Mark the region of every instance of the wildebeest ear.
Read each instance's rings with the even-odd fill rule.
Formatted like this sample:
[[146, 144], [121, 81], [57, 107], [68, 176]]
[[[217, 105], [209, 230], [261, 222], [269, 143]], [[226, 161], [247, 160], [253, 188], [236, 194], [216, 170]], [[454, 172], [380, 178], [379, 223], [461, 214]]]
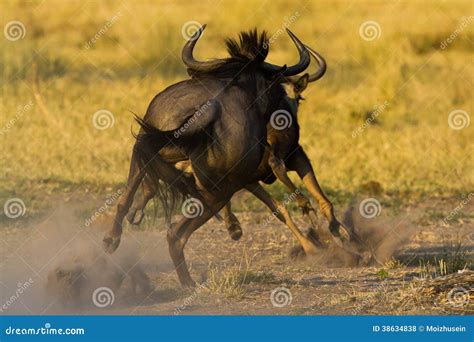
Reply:
[[295, 84], [295, 88], [297, 92], [301, 92], [305, 90], [308, 84], [309, 79], [309, 75], [306, 73], [298, 79]]

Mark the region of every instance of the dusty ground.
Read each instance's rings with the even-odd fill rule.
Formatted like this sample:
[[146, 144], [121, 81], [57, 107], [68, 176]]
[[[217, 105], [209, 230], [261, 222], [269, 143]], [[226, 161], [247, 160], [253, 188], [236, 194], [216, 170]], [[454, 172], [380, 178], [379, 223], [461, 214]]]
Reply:
[[[364, 223], [357, 223], [356, 229], [369, 234], [364, 243], [372, 244], [372, 250], [387, 262], [383, 265], [349, 267], [345, 265], [344, 255], [335, 248], [324, 249], [321, 254], [298, 261], [290, 260], [289, 253], [295, 242], [287, 228], [275, 220], [265, 226], [263, 222], [269, 217], [266, 211], [237, 214], [244, 230], [243, 238], [237, 242], [230, 239], [222, 223], [214, 218], [193, 235], [186, 249], [187, 257], [194, 279], [201, 285], [194, 289], [181, 290], [168, 255], [164, 231], [150, 228], [163, 226], [159, 218], [155, 223], [145, 222], [146, 229], [127, 229], [117, 254], [112, 257], [102, 254], [100, 247], [101, 232], [96, 228], [108, 219], [102, 219], [87, 228], [75, 217], [72, 209], [59, 209], [41, 223], [27, 228], [15, 227], [5, 228], [3, 232], [1, 278], [3, 302], [8, 304], [2, 313], [39, 314], [69, 313], [120, 314], [258, 314], [281, 315], [344, 314], [416, 314], [473, 313], [472, 296], [473, 276], [459, 285], [469, 291], [449, 301], [449, 290], [435, 294], [424, 288], [422, 277], [439, 275], [439, 267], [428, 267], [428, 262], [436, 266], [441, 258], [449, 264], [457, 254], [448, 245], [461, 240], [464, 252], [463, 261], [472, 264], [474, 222], [472, 216], [472, 205], [464, 206], [462, 218], [458, 216], [445, 227], [441, 223], [442, 213], [448, 213], [459, 203], [455, 200], [434, 200], [401, 209], [383, 209], [380, 216]], [[88, 284], [78, 290], [75, 303], [65, 301], [56, 290], [46, 289], [48, 278], [58, 266], [66, 270], [71, 269], [71, 262], [81, 266], [80, 284]], [[93, 289], [103, 286], [112, 287], [105, 278], [112, 272], [128, 274], [121, 287], [113, 290], [114, 304], [96, 308], [91, 299]], [[148, 275], [150, 289], [133, 294], [129, 280], [132, 270], [142, 270]], [[12, 301], [11, 296], [27, 281], [33, 283]], [[301, 228], [309, 227], [308, 221], [298, 213], [296, 219]]]

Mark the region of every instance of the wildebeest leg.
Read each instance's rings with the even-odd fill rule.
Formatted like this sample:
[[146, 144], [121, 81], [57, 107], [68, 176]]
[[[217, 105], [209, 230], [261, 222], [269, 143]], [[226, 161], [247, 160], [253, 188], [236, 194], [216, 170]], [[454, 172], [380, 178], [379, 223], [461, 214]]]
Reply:
[[224, 216], [225, 224], [229, 234], [233, 240], [238, 240], [241, 238], [242, 234], [242, 228], [241, 228], [239, 220], [237, 218], [233, 213], [231, 207], [231, 203], [230, 201], [225, 205], [224, 210]]
[[193, 218], [183, 217], [178, 223], [174, 223], [171, 228], [167, 232], [167, 237], [170, 255], [175, 267], [180, 282], [183, 287], [189, 287], [195, 284], [190, 275], [187, 266], [184, 255], [184, 248], [191, 234], [200, 227], [212, 217], [221, 209], [225, 202], [210, 201], [206, 201], [207, 205], [203, 206], [202, 214]]
[[[142, 184], [143, 193], [135, 198], [131, 207], [127, 215], [127, 219], [131, 224], [138, 225], [140, 224], [144, 217], [144, 210], [148, 202], [156, 195], [156, 191], [151, 184], [148, 178], [149, 177], [145, 177]], [[190, 161], [185, 159], [179, 154], [172, 150], [166, 153], [164, 157], [173, 161], [176, 162], [175, 167], [179, 170], [185, 172], [190, 166]], [[192, 174], [192, 168], [191, 171]]]
[[285, 223], [289, 228], [304, 250], [308, 254], [313, 254], [317, 252], [316, 244], [302, 233], [293, 221], [287, 209], [280, 203], [274, 200], [262, 186], [258, 183], [252, 183], [254, 184], [247, 185], [246, 188], [248, 190], [263, 202], [265, 203], [281, 222]]
[[108, 252], [111, 253], [115, 251], [119, 245], [122, 232], [122, 226], [123, 220], [129, 209], [132, 204], [134, 196], [139, 186], [145, 175], [145, 170], [141, 169], [138, 160], [137, 154], [134, 145], [131, 161], [128, 180], [126, 188], [119, 200], [117, 205], [117, 209], [112, 228], [107, 232], [103, 240], [104, 249]]
[[311, 164], [307, 156], [300, 145], [293, 155], [287, 160], [287, 164], [290, 169], [296, 171], [304, 183], [310, 193], [319, 205], [321, 211], [328, 221], [329, 223], [329, 229], [333, 236], [347, 240], [351, 240], [352, 236], [348, 229], [341, 223], [337, 219], [334, 213], [333, 205], [324, 193], [319, 184]]
[[314, 210], [311, 205], [310, 201], [302, 194], [298, 190], [288, 176], [286, 167], [284, 161], [278, 157], [277, 153], [273, 147], [269, 147], [269, 157], [268, 162], [273, 171], [275, 175], [289, 190], [293, 194], [294, 194], [299, 207], [301, 208], [304, 214], [310, 213], [308, 212]]
[[[138, 225], [140, 224], [144, 217], [144, 210], [147, 204], [156, 194], [152, 186], [147, 181], [146, 175], [142, 183], [143, 193], [134, 199], [132, 206], [127, 215], [127, 219], [131, 224]], [[233, 240], [239, 240], [242, 235], [242, 229], [239, 221], [232, 211], [230, 201], [224, 206], [224, 218], [226, 227], [228, 230], [229, 234]], [[192, 169], [188, 160], [175, 164], [175, 167], [180, 170], [192, 173]]]
[[127, 219], [129, 223], [135, 225], [139, 225], [142, 221], [144, 217], [144, 210], [148, 202], [154, 197], [156, 192], [153, 188], [148, 182], [146, 175], [142, 183], [142, 194], [134, 198], [133, 203], [127, 215]]

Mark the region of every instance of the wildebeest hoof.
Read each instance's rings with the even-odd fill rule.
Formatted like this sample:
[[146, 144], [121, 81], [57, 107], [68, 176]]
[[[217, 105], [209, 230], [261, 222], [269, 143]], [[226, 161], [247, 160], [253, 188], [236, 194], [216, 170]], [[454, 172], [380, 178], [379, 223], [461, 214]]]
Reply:
[[135, 209], [134, 211], [133, 209], [128, 213], [127, 218], [128, 222], [133, 225], [139, 225], [142, 221], [144, 217], [144, 213], [143, 210], [139, 209]]
[[237, 241], [241, 238], [242, 234], [243, 234], [242, 229], [239, 223], [230, 223], [232, 224], [228, 227], [228, 231], [230, 236], [233, 240]]
[[350, 231], [342, 224], [337, 221], [331, 223], [329, 229], [333, 236], [339, 237], [341, 240], [346, 241], [350, 241], [352, 240]]
[[103, 240], [103, 247], [106, 252], [110, 254], [112, 254], [118, 247], [120, 243], [120, 237], [117, 237], [105, 236]]
[[290, 258], [294, 260], [301, 260], [305, 258], [306, 258], [306, 253], [301, 245], [297, 245], [292, 248], [290, 252]]

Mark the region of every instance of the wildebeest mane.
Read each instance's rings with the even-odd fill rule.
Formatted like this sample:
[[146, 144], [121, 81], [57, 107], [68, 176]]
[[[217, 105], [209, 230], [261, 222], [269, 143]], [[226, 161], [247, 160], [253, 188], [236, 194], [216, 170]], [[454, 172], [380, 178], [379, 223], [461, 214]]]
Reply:
[[256, 28], [248, 32], [241, 32], [239, 35], [239, 41], [232, 38], [226, 38], [225, 42], [230, 58], [239, 61], [246, 63], [260, 63], [264, 61], [267, 56], [269, 51], [268, 49], [269, 43], [266, 31], [264, 31], [259, 35]]
[[188, 69], [188, 73], [192, 76], [203, 76], [208, 75], [216, 77], [232, 77], [243, 72], [245, 68], [249, 70], [255, 68], [264, 61], [268, 54], [269, 50], [269, 42], [267, 32], [263, 31], [259, 34], [256, 28], [247, 32], [241, 32], [238, 39], [230, 38], [229, 37], [224, 40], [229, 57], [224, 59], [225, 62], [211, 71], [201, 71], [192, 69]]

